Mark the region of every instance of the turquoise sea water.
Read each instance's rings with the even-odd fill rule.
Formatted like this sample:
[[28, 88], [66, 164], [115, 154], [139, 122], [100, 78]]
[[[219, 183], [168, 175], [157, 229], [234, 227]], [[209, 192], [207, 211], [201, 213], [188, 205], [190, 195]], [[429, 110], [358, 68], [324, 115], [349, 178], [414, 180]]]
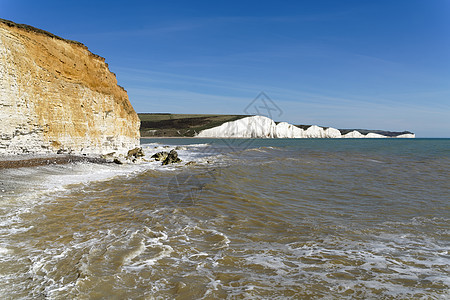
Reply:
[[176, 147], [183, 164], [162, 167], [159, 162], [122, 166], [81, 163], [68, 165], [2, 170], [0, 177], [0, 298], [34, 298], [65, 299], [69, 298], [192, 299], [322, 299], [446, 299], [450, 297], [450, 238], [449, 234], [450, 204], [450, 139], [231, 139], [141, 139], [147, 156]]

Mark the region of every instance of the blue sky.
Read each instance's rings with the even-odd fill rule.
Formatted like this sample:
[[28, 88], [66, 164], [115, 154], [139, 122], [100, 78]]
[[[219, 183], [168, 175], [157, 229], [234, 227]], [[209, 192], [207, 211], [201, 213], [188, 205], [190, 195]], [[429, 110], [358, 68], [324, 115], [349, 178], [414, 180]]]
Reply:
[[242, 114], [247, 105], [263, 90], [283, 112], [275, 117], [276, 121], [286, 121], [296, 124], [315, 124], [340, 128], [364, 128], [400, 131], [411, 130], [421, 137], [450, 137], [450, 0], [400, 0], [352, 1], [348, 0], [272, 1], [76, 1], [32, 1], [0, 0], [0, 18], [28, 24], [51, 32], [65, 38], [82, 42], [93, 52], [104, 57], [121, 85], [127, 90], [132, 104], [137, 112], [212, 113]]

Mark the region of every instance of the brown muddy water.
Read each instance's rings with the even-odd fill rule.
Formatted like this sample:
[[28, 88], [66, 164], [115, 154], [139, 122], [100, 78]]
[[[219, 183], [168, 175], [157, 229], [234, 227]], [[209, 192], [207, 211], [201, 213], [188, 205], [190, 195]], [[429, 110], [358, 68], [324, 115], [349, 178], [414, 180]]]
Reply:
[[[123, 166], [91, 163], [81, 163], [0, 170], [0, 299], [7, 299], [346, 299], [449, 299], [450, 241], [449, 237], [450, 143], [449, 139], [381, 140], [278, 140], [142, 139], [146, 155], [184, 145], [177, 151], [184, 164], [163, 167], [157, 162]], [[191, 160], [196, 164], [183, 165]]]

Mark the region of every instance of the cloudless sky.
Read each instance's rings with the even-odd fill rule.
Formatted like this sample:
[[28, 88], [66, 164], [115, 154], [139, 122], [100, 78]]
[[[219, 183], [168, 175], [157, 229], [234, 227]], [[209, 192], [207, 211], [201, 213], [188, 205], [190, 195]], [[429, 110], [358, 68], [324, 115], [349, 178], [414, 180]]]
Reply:
[[137, 112], [206, 113], [242, 114], [247, 106], [261, 91], [265, 92], [282, 111], [281, 115], [274, 116], [276, 121], [286, 121], [296, 124], [314, 124], [339, 128], [362, 128], [398, 131], [411, 130], [419, 137], [450, 137], [450, 0], [384, 0], [364, 1], [360, 0], [234, 1], [169, 1], [36, 1], [0, 0], [0, 17], [40, 28], [65, 38], [80, 41], [94, 53], [106, 58], [112, 72], [116, 73], [119, 84], [127, 90], [131, 102]]

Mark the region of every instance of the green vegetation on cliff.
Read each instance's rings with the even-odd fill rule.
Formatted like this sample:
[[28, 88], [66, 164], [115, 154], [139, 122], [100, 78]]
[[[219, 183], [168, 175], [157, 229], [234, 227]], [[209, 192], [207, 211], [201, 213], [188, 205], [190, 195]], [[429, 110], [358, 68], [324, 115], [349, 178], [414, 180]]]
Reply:
[[249, 116], [247, 115], [225, 115], [191, 114], [181, 114], [159, 113], [139, 113], [138, 115], [141, 121], [141, 127], [140, 129], [141, 137], [192, 137], [203, 130], [219, 126], [224, 123], [237, 120]]

